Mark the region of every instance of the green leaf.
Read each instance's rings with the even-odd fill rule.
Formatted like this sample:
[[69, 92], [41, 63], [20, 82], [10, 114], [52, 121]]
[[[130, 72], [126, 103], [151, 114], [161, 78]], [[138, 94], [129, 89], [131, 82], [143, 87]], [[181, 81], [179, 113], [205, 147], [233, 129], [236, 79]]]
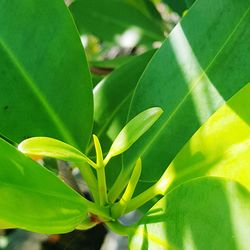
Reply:
[[49, 157], [59, 159], [66, 161], [75, 162], [88, 162], [88, 160], [87, 156], [82, 153], [74, 147], [55, 139], [46, 137], [34, 137], [25, 140], [19, 144], [18, 149], [23, 153], [32, 156], [36, 156]]
[[250, 193], [242, 186], [236, 182], [226, 180], [222, 178], [210, 177], [204, 177], [195, 179], [182, 185], [175, 189], [158, 202], [141, 220], [138, 224], [136, 231], [130, 238], [130, 250], [139, 249], [146, 250], [157, 249], [161, 250], [170, 249], [185, 249], [208, 250], [212, 249], [217, 250], [223, 249], [232, 250], [238, 249], [245, 250], [249, 249], [250, 240], [249, 236], [250, 232]]
[[[156, 50], [151, 50], [143, 54], [135, 57], [125, 64], [115, 70], [106, 77], [94, 88], [94, 119], [95, 121], [93, 130], [100, 140], [104, 154], [107, 153], [113, 141], [121, 130], [126, 124], [127, 120], [127, 116], [133, 92], [139, 79], [140, 78], [148, 63], [156, 52]], [[109, 167], [106, 168], [107, 182], [108, 186], [112, 185], [118, 176], [122, 166], [122, 161], [121, 156], [112, 159], [109, 163]], [[90, 144], [88, 151], [88, 155], [94, 155], [93, 144]]]
[[162, 19], [160, 14], [157, 10], [153, 2], [152, 1], [144, 0], [124, 0], [124, 2], [126, 2], [132, 5], [137, 8], [140, 12], [156, 21], [162, 22]]
[[11, 139], [19, 143], [28, 137], [37, 136], [49, 136], [62, 140], [84, 151], [91, 135], [93, 110], [91, 81], [85, 56], [79, 37], [71, 16], [63, 1], [59, 0], [52, 1], [48, 0], [40, 1], [32, 0], [0, 1], [0, 75], [1, 79], [0, 86], [0, 129], [2, 133]]
[[[80, 34], [93, 34], [102, 40], [107, 41], [115, 41], [126, 47], [133, 47], [141, 40], [142, 36], [152, 40], [162, 40], [164, 37], [162, 28], [160, 24], [152, 18], [148, 16], [147, 6], [141, 1], [135, 4], [131, 3], [131, 1], [124, 0], [120, 1], [114, 0], [76, 0], [71, 4], [70, 9], [78, 27]], [[138, 8], [138, 4], [144, 6], [143, 10]]]
[[115, 69], [122, 66], [123, 65], [128, 63], [132, 60], [138, 56], [132, 55], [123, 55], [121, 56], [120, 56], [110, 59], [98, 61], [92, 61], [90, 62], [91, 66], [98, 67], [106, 69]]
[[239, 182], [249, 190], [250, 190], [250, 176], [249, 172], [250, 166], [250, 89], [250, 83], [249, 83], [235, 95], [222, 107], [213, 115], [209, 119], [195, 134], [183, 148], [167, 169], [162, 179], [162, 183], [167, 191], [168, 192], [182, 183], [190, 179], [202, 176], [216, 176], [229, 178]]
[[163, 2], [165, 2], [172, 10], [176, 12], [181, 16], [183, 15], [184, 11], [185, 11], [191, 7], [196, 0], [163, 0]]
[[[175, 27], [163, 45], [152, 58], [138, 84], [132, 100], [129, 118], [150, 106], [158, 106], [163, 108], [164, 113], [159, 122], [138, 142], [124, 156], [124, 170], [117, 182], [120, 183], [122, 178], [128, 178], [134, 162], [141, 155], [143, 168], [141, 180], [149, 185], [155, 182], [160, 177], [182, 147], [208, 118], [233, 95], [249, 82], [250, 77], [249, 44], [247, 39], [250, 35], [248, 25], [250, 21], [250, 9], [248, 0], [235, 1], [229, 0], [212, 1], [201, 0], [196, 2], [179, 24]], [[141, 190], [145, 189], [142, 182]]]
[[103, 147], [104, 152], [107, 152], [112, 142], [109, 140], [114, 140], [120, 131], [126, 124], [129, 105], [134, 90], [139, 79], [156, 50], [152, 50], [143, 54], [132, 59], [127, 63], [113, 71], [111, 74], [106, 77], [95, 87], [94, 92], [94, 118], [95, 122], [94, 129], [94, 133], [99, 137], [102, 144], [105, 142], [104, 149]]
[[0, 209], [1, 219], [0, 224], [1, 228], [20, 228], [31, 231], [42, 233], [63, 233], [71, 231], [84, 220], [87, 218], [87, 205], [84, 199], [77, 193], [65, 184], [53, 174], [45, 168], [28, 158], [0, 138]]
[[[146, 192], [136, 197], [130, 202], [128, 212], [133, 210], [138, 207], [137, 203], [144, 203], [153, 198], [155, 193], [164, 195], [179, 185], [191, 179], [204, 176], [214, 176], [228, 178], [240, 183], [250, 190], [250, 175], [249, 173], [250, 163], [250, 82], [236, 94], [224, 105], [211, 116], [206, 123], [202, 126], [182, 149], [166, 170], [158, 182], [149, 188]], [[153, 200], [146, 205], [152, 205]], [[145, 205], [142, 209], [148, 209]]]
[[163, 111], [161, 108], [157, 107], [147, 109], [139, 114], [126, 124], [126, 125], [121, 131], [115, 139], [111, 147], [107, 156], [107, 158], [110, 158], [123, 153], [125, 151], [143, 135], [159, 118], [162, 115]]

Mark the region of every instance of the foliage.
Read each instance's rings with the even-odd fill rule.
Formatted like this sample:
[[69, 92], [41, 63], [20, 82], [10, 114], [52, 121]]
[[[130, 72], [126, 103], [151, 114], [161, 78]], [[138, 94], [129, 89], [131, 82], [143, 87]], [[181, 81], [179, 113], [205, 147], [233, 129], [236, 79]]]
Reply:
[[[129, 236], [130, 249], [248, 249], [250, 228], [250, 111], [249, 38], [250, 4], [249, 0], [189, 1], [174, 1], [119, 0], [76, 0], [67, 7], [62, 0], [49, 1], [19, 0], [8, 1], [2, 0], [0, 4], [0, 122], [0, 215], [0, 228], [19, 228], [42, 233], [65, 233], [75, 229], [86, 230], [102, 222], [110, 229], [119, 234]], [[87, 199], [65, 183], [46, 164], [48, 158], [66, 161], [72, 169], [77, 167], [88, 186], [92, 201]], [[165, 4], [182, 15], [186, 8], [191, 7], [170, 33], [166, 18], [171, 13]], [[119, 218], [134, 210], [141, 210], [141, 219], [132, 225], [124, 226]], [[81, 41], [85, 45], [86, 56]]]

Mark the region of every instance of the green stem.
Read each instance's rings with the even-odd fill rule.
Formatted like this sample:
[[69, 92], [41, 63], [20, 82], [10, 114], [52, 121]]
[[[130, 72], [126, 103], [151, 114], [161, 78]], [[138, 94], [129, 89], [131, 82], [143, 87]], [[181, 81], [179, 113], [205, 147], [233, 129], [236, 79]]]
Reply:
[[127, 168], [126, 170], [122, 170], [119, 175], [115, 182], [111, 188], [108, 194], [108, 198], [109, 202], [114, 203], [118, 198], [122, 192], [125, 188], [129, 180], [130, 174], [131, 174], [131, 170], [128, 171]]
[[83, 197], [82, 196], [82, 200], [84, 204], [87, 209], [88, 212], [98, 216], [98, 217], [104, 221], [109, 221], [114, 219], [110, 216], [110, 211], [109, 207], [101, 207], [97, 205], [96, 204], [96, 203], [90, 201]]
[[91, 168], [88, 164], [84, 162], [84, 163], [79, 164], [75, 167], [78, 167], [80, 171], [83, 178], [84, 179], [95, 202], [99, 202], [98, 187], [97, 180]]
[[90, 159], [87, 157], [84, 158], [87, 163], [94, 168], [98, 167], [97, 166], [96, 163], [95, 163]]
[[134, 227], [129, 226], [125, 226], [121, 224], [117, 219], [116, 221], [110, 222], [106, 222], [105, 224], [110, 230], [119, 235], [125, 236], [129, 236], [129, 235], [134, 233], [135, 230]]
[[105, 166], [106, 166], [112, 157], [110, 154], [111, 153], [108, 153], [105, 158], [104, 161], [103, 161]]
[[122, 216], [126, 209], [128, 203], [131, 199], [137, 184], [141, 173], [141, 159], [139, 158], [136, 163], [131, 177], [129, 181], [125, 191], [122, 197], [119, 202], [114, 205], [111, 210], [112, 217], [117, 218], [121, 216]]
[[100, 206], [103, 206], [107, 204], [108, 203], [107, 192], [106, 180], [105, 169], [105, 165], [103, 159], [103, 155], [101, 147], [99, 140], [97, 136], [93, 135], [93, 138], [96, 151], [97, 165], [96, 169], [97, 173], [98, 184], [99, 200]]
[[166, 170], [164, 173], [158, 182], [157, 182], [152, 186], [145, 191], [140, 194], [134, 198], [130, 200], [131, 201], [127, 204], [126, 213], [130, 212], [140, 207], [153, 198], [158, 195], [165, 195], [169, 187], [172, 182], [172, 178], [170, 175], [167, 179], [168, 173]]
[[107, 192], [106, 179], [105, 172], [105, 168], [103, 167], [99, 168], [97, 168], [98, 187], [99, 194], [99, 198], [100, 206], [103, 206], [107, 204], [108, 203]]
[[127, 205], [125, 212], [127, 213], [135, 210], [143, 205], [147, 202], [152, 199], [159, 194], [156, 189], [156, 184], [155, 184], [145, 191], [129, 201], [129, 203]]

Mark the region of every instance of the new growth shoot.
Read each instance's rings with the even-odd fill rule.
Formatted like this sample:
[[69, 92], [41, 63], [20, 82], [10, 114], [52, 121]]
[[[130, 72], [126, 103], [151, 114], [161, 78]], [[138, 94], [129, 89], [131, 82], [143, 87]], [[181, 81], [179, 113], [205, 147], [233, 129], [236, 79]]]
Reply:
[[[106, 175], [105, 170], [109, 163], [110, 159], [125, 152], [156, 122], [163, 112], [160, 108], [156, 107], [143, 111], [130, 121], [121, 131], [114, 140], [106, 157], [104, 159], [101, 145], [97, 135], [92, 135], [96, 153], [96, 163], [77, 149], [72, 146], [58, 140], [46, 137], [36, 137], [28, 139], [22, 142], [18, 147], [20, 151], [28, 155], [36, 155], [44, 157], [49, 157], [71, 162], [78, 167], [88, 186], [93, 198], [93, 202], [82, 197], [88, 209], [89, 215], [89, 219], [83, 221], [76, 229], [84, 230], [92, 227], [99, 223], [103, 222], [112, 230], [120, 234], [126, 234], [132, 229], [121, 224], [118, 219], [129, 211], [137, 209], [159, 193], [154, 186], [144, 192], [133, 198], [133, 195], [140, 177], [142, 169], [142, 162], [140, 156], [137, 160], [133, 168], [130, 167], [130, 176], [122, 180], [120, 184], [124, 188], [121, 196], [117, 195], [116, 199], [109, 199], [106, 181]], [[96, 176], [93, 172], [93, 169], [96, 173]]]

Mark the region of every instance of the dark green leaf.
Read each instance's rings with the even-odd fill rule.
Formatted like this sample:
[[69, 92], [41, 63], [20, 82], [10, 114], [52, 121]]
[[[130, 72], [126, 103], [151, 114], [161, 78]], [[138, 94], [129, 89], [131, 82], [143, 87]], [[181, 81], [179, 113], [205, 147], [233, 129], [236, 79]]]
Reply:
[[156, 50], [152, 50], [143, 54], [132, 59], [127, 63], [120, 67], [102, 80], [94, 89], [94, 117], [95, 121], [94, 132], [98, 137], [102, 143], [102, 145], [105, 141], [104, 152], [107, 152], [111, 144], [111, 142], [106, 143], [107, 140], [104, 138], [110, 138], [110, 140], [114, 140], [117, 135], [120, 131], [125, 125], [127, 120], [127, 116], [132, 94], [140, 77], [145, 69], [148, 63], [154, 54]]
[[[139, 82], [132, 100], [130, 118], [149, 106], [158, 106], [164, 108], [164, 113], [157, 124], [130, 150], [124, 156], [124, 166], [128, 168], [120, 176], [124, 178], [129, 175], [134, 161], [141, 155], [143, 168], [141, 181], [154, 182], [161, 176], [165, 169], [171, 162], [182, 147], [205, 121], [226, 101], [250, 81], [250, 65], [249, 56], [250, 48], [247, 39], [250, 35], [248, 27], [250, 20], [250, 8], [248, 0], [235, 1], [229, 0], [212, 1], [201, 0], [194, 5], [180, 23], [174, 29], [167, 40], [151, 60]], [[117, 184], [122, 180], [118, 179]]]
[[182, 16], [185, 10], [189, 9], [196, 0], [163, 0], [163, 2], [165, 2], [172, 10], [176, 12], [181, 16]]
[[[125, 0], [120, 1], [114, 0], [76, 0], [71, 4], [70, 9], [73, 15], [79, 30], [81, 34], [93, 34], [105, 41], [115, 41], [125, 47], [133, 47], [139, 42], [142, 37], [146, 37], [155, 40], [162, 40], [164, 36], [161, 25], [150, 16], [144, 2], [136, 0], [136, 2]], [[142, 5], [144, 8], [138, 8], [138, 5]]]
[[61, 0], [45, 0], [41, 1], [31, 0], [18, 0], [8, 1], [2, 0], [0, 4], [0, 87], [0, 129], [4, 135], [17, 142], [32, 136], [50, 136], [62, 140], [83, 150], [87, 144], [90, 137], [92, 126], [92, 90], [90, 77], [83, 49], [76, 29], [67, 8]]

